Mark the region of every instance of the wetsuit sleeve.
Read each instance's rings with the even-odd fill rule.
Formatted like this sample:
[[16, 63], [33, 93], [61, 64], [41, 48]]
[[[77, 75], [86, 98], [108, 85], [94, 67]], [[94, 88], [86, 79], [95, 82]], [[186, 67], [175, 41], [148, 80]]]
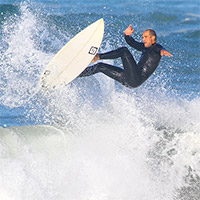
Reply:
[[161, 53], [159, 52], [163, 49], [166, 50], [159, 44], [157, 44], [154, 49], [155, 52], [159, 54]]
[[142, 51], [144, 48], [144, 44], [136, 41], [130, 36], [125, 35], [125, 39], [127, 43], [128, 44], [132, 47], [139, 51]]

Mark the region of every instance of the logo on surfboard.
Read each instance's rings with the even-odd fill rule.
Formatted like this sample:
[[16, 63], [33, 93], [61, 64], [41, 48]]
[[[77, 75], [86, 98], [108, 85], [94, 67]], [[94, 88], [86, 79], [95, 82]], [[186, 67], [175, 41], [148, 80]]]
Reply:
[[92, 46], [89, 51], [88, 53], [92, 55], [95, 55], [97, 53], [98, 49], [97, 47]]

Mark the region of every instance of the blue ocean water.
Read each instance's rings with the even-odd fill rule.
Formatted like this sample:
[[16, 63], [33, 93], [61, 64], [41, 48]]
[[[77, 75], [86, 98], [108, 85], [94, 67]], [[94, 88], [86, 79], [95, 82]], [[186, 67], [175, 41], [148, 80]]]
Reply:
[[[200, 200], [200, 66], [200, 58], [199, 54], [200, 44], [200, 0], [151, 0], [118, 0], [98, 1], [90, 0], [78, 1], [66, 0], [29, 0], [25, 1], [15, 0], [0, 0], [0, 75], [0, 195], [1, 199], [57, 199], [108, 200], [112, 199], [121, 200], [137, 199], [144, 200]], [[128, 89], [101, 74], [86, 78], [77, 79], [61, 89], [44, 93], [38, 90], [38, 81], [45, 67], [58, 50], [80, 31], [100, 18], [104, 18], [105, 24], [105, 32], [100, 52], [105, 52], [123, 46], [127, 46], [138, 62], [140, 53], [129, 47], [123, 37], [123, 32], [130, 23], [135, 30], [133, 36], [137, 41], [142, 41], [142, 34], [148, 27], [156, 30], [158, 37], [158, 42], [174, 56], [171, 58], [163, 57], [155, 73], [141, 87], [134, 89]], [[122, 67], [121, 61], [117, 59], [106, 62]]]

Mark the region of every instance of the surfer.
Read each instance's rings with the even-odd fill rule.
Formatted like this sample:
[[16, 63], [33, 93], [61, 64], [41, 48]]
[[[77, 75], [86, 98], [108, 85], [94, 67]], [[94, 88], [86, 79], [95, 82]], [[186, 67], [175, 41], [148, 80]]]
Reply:
[[119, 82], [123, 85], [130, 88], [135, 88], [139, 86], [147, 80], [156, 69], [160, 62], [161, 56], [166, 56], [170, 57], [172, 56], [168, 51], [164, 50], [162, 46], [156, 43], [156, 33], [154, 30], [148, 29], [142, 35], [143, 39], [143, 43], [138, 42], [134, 40], [131, 36], [134, 30], [130, 24], [127, 29], [124, 31], [126, 43], [137, 50], [142, 52], [142, 54], [139, 62], [137, 63], [127, 47], [122, 47], [112, 51], [105, 53], [100, 54], [96, 54], [96, 55], [92, 61], [93, 62], [104, 59], [112, 59], [121, 58], [123, 65], [124, 69], [100, 62], [92, 66], [88, 67], [81, 73], [79, 77], [83, 77], [90, 76], [97, 73], [101, 72], [113, 79]]

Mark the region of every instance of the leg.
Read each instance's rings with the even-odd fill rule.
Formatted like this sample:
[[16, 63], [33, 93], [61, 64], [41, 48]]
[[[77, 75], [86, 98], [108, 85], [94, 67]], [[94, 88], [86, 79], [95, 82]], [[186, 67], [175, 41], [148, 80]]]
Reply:
[[126, 82], [125, 81], [124, 70], [120, 68], [104, 63], [99, 63], [97, 64], [96, 64], [92, 66], [86, 68], [79, 76], [79, 77], [83, 77], [90, 76], [97, 73], [101, 72], [113, 79], [121, 83], [122, 84], [127, 86]]
[[124, 69], [125, 82], [126, 81], [131, 87], [136, 87], [142, 84], [143, 80], [142, 78], [141, 71], [139, 70], [137, 65], [132, 55], [126, 47], [124, 47], [117, 49], [103, 54], [99, 54], [99, 58], [102, 59], [115, 59], [121, 57]]

